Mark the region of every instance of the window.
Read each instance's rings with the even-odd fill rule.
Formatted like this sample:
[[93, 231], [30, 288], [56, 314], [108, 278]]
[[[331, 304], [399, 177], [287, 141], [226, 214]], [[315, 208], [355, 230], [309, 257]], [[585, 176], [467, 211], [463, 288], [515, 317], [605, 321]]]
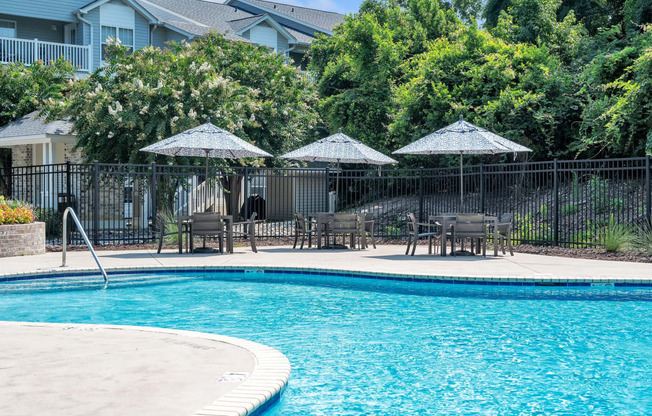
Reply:
[[4, 20], [0, 20], [0, 37], [4, 37], [15, 38], [16, 36], [16, 22], [14, 21]]
[[122, 44], [123, 45], [128, 47], [131, 52], [134, 47], [134, 30], [130, 28], [123, 28], [111, 26], [106, 26], [102, 25], [101, 28], [102, 50], [102, 58], [103, 62], [105, 59], [107, 43], [107, 39], [110, 37], [115, 39], [119, 39]]

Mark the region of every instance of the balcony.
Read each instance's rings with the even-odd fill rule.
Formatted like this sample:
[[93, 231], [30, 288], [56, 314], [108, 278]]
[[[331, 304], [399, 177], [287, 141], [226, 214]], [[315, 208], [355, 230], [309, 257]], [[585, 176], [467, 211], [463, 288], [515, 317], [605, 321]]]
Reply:
[[78, 72], [90, 72], [92, 67], [91, 62], [92, 50], [90, 45], [76, 45], [51, 42], [44, 42], [37, 39], [30, 40], [4, 37], [0, 37], [0, 63], [5, 64], [12, 62], [21, 62], [26, 65], [30, 65], [39, 60], [47, 64], [51, 61], [61, 58], [68, 60], [76, 67]]

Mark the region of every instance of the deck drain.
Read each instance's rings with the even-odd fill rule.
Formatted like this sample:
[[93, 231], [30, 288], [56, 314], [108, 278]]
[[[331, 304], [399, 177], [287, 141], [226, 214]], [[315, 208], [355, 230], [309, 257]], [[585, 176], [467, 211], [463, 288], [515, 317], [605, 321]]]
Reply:
[[248, 377], [248, 373], [244, 372], [226, 372], [216, 381], [219, 383], [225, 383], [242, 382]]

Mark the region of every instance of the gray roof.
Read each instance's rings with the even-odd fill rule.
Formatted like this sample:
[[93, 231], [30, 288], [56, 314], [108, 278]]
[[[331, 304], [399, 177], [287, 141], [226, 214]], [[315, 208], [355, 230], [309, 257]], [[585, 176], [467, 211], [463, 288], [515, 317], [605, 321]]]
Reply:
[[262, 19], [266, 15], [254, 15], [254, 16], [228, 21], [232, 29], [237, 32], [241, 30]]
[[[249, 42], [248, 40], [235, 34], [235, 33], [228, 21], [232, 20], [245, 18], [253, 16], [252, 14], [224, 4], [201, 0], [136, 0], [145, 8], [158, 18], [167, 23], [180, 29], [188, 31], [195, 30], [189, 33], [197, 35], [205, 35], [209, 30], [214, 30], [224, 35], [229, 39]], [[176, 15], [177, 22], [185, 22], [187, 30], [168, 20], [170, 15]]]
[[[229, 39], [250, 42], [246, 38], [239, 36], [237, 32], [261, 19], [267, 12], [253, 13], [229, 5], [207, 0], [136, 0], [139, 4], [160, 21], [166, 24], [177, 28], [192, 35], [201, 36], [212, 30], [219, 32]], [[280, 15], [284, 15], [329, 32], [338, 24], [344, 22], [344, 16], [337, 13], [278, 3], [256, 0], [246, 0], [254, 7], [264, 7]], [[301, 43], [310, 44], [315, 37], [288, 27], [277, 22]], [[274, 19], [273, 14], [269, 13], [270, 17]], [[312, 30], [307, 26], [305, 30]]]
[[171, 11], [148, 0], [137, 0], [139, 4], [158, 19], [159, 21], [171, 26], [175, 27], [187, 33], [200, 36], [204, 35], [210, 31], [210, 26], [192, 20]]
[[10, 123], [0, 128], [0, 138], [5, 138], [27, 136], [43, 135], [47, 134], [54, 135], [71, 135], [73, 126], [71, 122], [63, 120], [58, 120], [47, 123], [43, 118], [39, 117], [39, 111], [34, 111], [21, 118]]
[[336, 25], [344, 22], [344, 15], [338, 13], [286, 4], [282, 3], [260, 0], [244, 0], [248, 3], [269, 9], [281, 14], [285, 15], [331, 32]]

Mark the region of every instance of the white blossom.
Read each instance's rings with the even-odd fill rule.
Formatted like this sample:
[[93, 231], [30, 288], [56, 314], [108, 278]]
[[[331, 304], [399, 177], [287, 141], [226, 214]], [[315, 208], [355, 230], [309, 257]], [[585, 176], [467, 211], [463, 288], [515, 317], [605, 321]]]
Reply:
[[109, 132], [107, 136], [109, 138], [113, 138], [115, 136], [114, 132]]
[[119, 101], [117, 101], [114, 103], [116, 107], [116, 112], [120, 112], [123, 111], [123, 108]]
[[197, 115], [198, 114], [194, 111], [195, 110], [191, 108], [189, 112], [188, 113], [188, 117], [192, 119], [195, 119]]

